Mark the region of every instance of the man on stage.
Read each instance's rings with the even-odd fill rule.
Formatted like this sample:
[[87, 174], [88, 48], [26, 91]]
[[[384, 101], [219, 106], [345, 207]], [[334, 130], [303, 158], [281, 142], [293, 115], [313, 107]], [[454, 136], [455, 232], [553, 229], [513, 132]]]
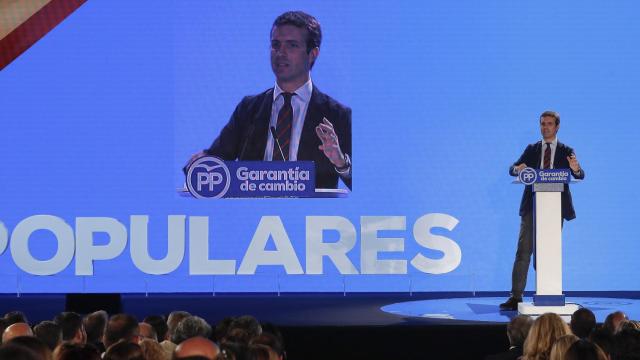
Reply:
[[282, 13], [275, 21], [271, 29], [271, 66], [276, 79], [275, 86], [257, 95], [245, 97], [237, 106], [229, 121], [209, 148], [192, 156], [191, 161], [205, 155], [216, 156], [225, 160], [249, 160], [282, 161], [311, 160], [315, 162], [316, 174], [316, 188], [337, 188], [339, 177], [350, 189], [352, 172], [351, 153], [351, 110], [320, 91], [311, 81], [310, 72], [319, 55], [322, 34], [319, 22], [312, 16], [300, 11]]
[[[560, 117], [558, 113], [553, 111], [544, 111], [540, 117], [540, 128], [543, 140], [527, 146], [520, 158], [509, 168], [510, 175], [517, 176], [526, 167], [540, 169], [569, 168], [576, 179], [584, 179], [585, 173], [581, 167], [572, 148], [559, 142], [556, 136], [560, 126]], [[527, 275], [533, 248], [533, 196], [532, 185], [527, 185], [524, 190], [519, 211], [521, 219], [517, 250], [512, 273], [511, 297], [504, 303], [500, 304], [500, 310], [517, 310], [518, 303], [522, 302], [522, 298], [526, 283]], [[565, 184], [561, 197], [561, 211], [563, 220], [571, 220], [576, 217], [568, 184]]]

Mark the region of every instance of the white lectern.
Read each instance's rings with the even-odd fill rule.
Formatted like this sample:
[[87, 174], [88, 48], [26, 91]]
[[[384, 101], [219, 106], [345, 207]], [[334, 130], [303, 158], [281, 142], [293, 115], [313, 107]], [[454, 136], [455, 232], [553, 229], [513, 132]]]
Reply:
[[533, 298], [533, 303], [519, 303], [518, 308], [518, 313], [528, 315], [540, 315], [544, 313], [551, 312], [561, 315], [570, 315], [580, 308], [578, 304], [566, 304], [564, 295], [562, 291], [562, 232], [561, 195], [564, 189], [564, 184], [570, 181], [570, 169], [548, 169], [538, 170], [527, 168], [520, 173], [519, 180], [526, 185], [531, 185], [534, 193], [534, 207], [533, 211], [536, 272], [536, 292]]

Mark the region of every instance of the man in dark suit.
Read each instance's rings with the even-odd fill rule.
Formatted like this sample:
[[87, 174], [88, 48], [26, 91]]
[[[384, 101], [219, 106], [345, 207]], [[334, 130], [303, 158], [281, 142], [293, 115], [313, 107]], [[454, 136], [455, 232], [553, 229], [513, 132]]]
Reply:
[[519, 315], [514, 317], [513, 317], [507, 325], [507, 335], [509, 342], [509, 347], [508, 351], [492, 355], [485, 357], [485, 360], [515, 360], [521, 357], [523, 353], [523, 346], [534, 320], [530, 316], [524, 315]]
[[191, 161], [205, 155], [212, 155], [227, 160], [253, 160], [276, 161], [310, 160], [315, 162], [316, 174], [316, 188], [337, 188], [339, 178], [351, 189], [351, 110], [320, 91], [311, 81], [310, 71], [318, 57], [322, 37], [320, 25], [315, 18], [301, 11], [283, 13], [274, 21], [271, 31], [271, 65], [276, 78], [275, 86], [257, 95], [245, 97], [237, 106], [229, 121], [209, 148], [192, 156]]
[[[570, 168], [573, 178], [584, 179], [585, 174], [578, 161], [572, 148], [559, 142], [556, 136], [560, 126], [560, 117], [558, 113], [553, 111], [544, 111], [540, 117], [540, 128], [543, 140], [527, 146], [520, 158], [509, 168], [510, 175], [517, 176], [524, 168], [529, 167], [538, 169], [557, 168]], [[510, 298], [499, 307], [503, 310], [516, 310], [519, 302], [522, 302], [522, 297], [526, 284], [527, 274], [533, 249], [533, 193], [532, 188], [529, 184], [524, 190], [519, 211], [521, 220], [517, 251], [512, 273], [512, 285]], [[576, 217], [568, 184], [565, 184], [561, 197], [561, 212], [563, 220], [571, 220]]]

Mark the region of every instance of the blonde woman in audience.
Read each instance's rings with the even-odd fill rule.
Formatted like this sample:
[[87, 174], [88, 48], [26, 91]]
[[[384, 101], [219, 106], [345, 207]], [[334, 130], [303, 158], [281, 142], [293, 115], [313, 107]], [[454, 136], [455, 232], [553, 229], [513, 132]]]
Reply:
[[158, 342], [151, 339], [145, 339], [141, 341], [140, 340], [139, 344], [142, 350], [145, 360], [170, 360], [171, 356], [166, 352]]
[[564, 360], [566, 352], [573, 343], [579, 340], [579, 338], [573, 334], [569, 334], [561, 337], [556, 340], [552, 347], [550, 354], [550, 360]]
[[557, 339], [565, 335], [571, 334], [570, 328], [557, 314], [551, 313], [545, 313], [535, 320], [524, 343], [524, 350], [522, 360], [545, 360], [549, 359], [552, 346]]

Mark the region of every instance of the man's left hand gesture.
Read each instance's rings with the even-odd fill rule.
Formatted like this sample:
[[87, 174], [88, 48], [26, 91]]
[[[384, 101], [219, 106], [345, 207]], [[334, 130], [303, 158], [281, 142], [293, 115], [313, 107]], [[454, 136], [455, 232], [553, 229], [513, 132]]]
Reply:
[[575, 154], [571, 154], [571, 155], [567, 157], [568, 162], [569, 160], [569, 165], [572, 171], [577, 174], [578, 173], [580, 172], [581, 168]]
[[322, 143], [318, 148], [323, 151], [325, 155], [336, 168], [343, 168], [346, 164], [346, 158], [340, 148], [339, 141], [332, 124], [327, 118], [323, 118], [323, 122], [318, 125], [315, 129], [317, 135]]

